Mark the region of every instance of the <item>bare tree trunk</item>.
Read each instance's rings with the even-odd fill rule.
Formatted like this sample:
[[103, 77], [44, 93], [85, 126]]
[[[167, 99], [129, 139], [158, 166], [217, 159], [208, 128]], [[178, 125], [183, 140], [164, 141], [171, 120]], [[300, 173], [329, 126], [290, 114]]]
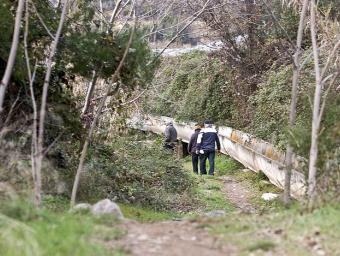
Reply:
[[312, 0], [310, 9], [311, 15], [310, 27], [311, 33], [312, 44], [314, 60], [315, 78], [316, 82], [315, 87], [313, 107], [312, 125], [311, 138], [311, 144], [309, 158], [309, 169], [308, 184], [308, 188], [309, 208], [313, 207], [315, 201], [316, 193], [316, 177], [317, 167], [316, 167], [318, 156], [318, 143], [319, 121], [320, 103], [321, 101], [322, 85], [320, 69], [319, 63], [318, 48], [317, 44], [316, 27], [316, 7], [315, 0]]
[[0, 126], [0, 140], [4, 137], [9, 130], [6, 126], [7, 126], [11, 118], [15, 108], [16, 107], [18, 102], [20, 98], [21, 89], [20, 89], [17, 95], [17, 97], [15, 101], [12, 104], [9, 110], [6, 118], [2, 124]]
[[[289, 119], [289, 129], [291, 130], [294, 128], [296, 119], [296, 111], [298, 88], [299, 76], [301, 67], [300, 64], [301, 50], [301, 46], [303, 37], [303, 33], [305, 21], [305, 17], [307, 12], [308, 4], [309, 0], [304, 0], [303, 5], [300, 16], [296, 45], [296, 51], [294, 55], [293, 68], [292, 88], [291, 97], [291, 101]], [[284, 197], [284, 202], [287, 206], [290, 202], [291, 197], [290, 192], [290, 187], [291, 177], [292, 163], [293, 149], [289, 142], [288, 143], [286, 153], [286, 160], [285, 158], [286, 164], [285, 174]]]
[[95, 87], [96, 83], [97, 83], [98, 75], [98, 71], [95, 70], [93, 74], [93, 76], [88, 88], [86, 97], [84, 106], [82, 110], [81, 116], [84, 116], [87, 112], [90, 105]]
[[113, 11], [109, 21], [109, 27], [107, 31], [108, 32], [112, 29], [114, 21], [115, 18], [118, 12], [120, 6], [122, 2], [122, 0], [118, 0]]
[[50, 79], [52, 68], [52, 62], [57, 49], [57, 47], [65, 19], [69, 0], [66, 0], [63, 6], [62, 12], [56, 34], [51, 44], [51, 48], [47, 62], [47, 70], [45, 76], [42, 95], [41, 99], [41, 103], [39, 119], [39, 131], [37, 139], [37, 143], [36, 162], [35, 160], [36, 165], [37, 187], [38, 192], [35, 198], [36, 207], [40, 207], [41, 203], [41, 174], [42, 162], [44, 155], [43, 150], [44, 144], [43, 146], [44, 138], [44, 123], [46, 112], [47, 98], [48, 94], [48, 90]]
[[37, 65], [36, 64], [32, 75], [28, 50], [27, 39], [28, 35], [29, 15], [29, 11], [28, 7], [30, 1], [26, 0], [25, 13], [25, 22], [24, 45], [24, 50], [28, 75], [29, 84], [32, 103], [33, 109], [33, 121], [32, 132], [31, 155], [31, 166], [34, 188], [34, 197], [35, 203], [38, 207], [39, 203], [40, 202], [36, 201], [39, 198], [40, 192], [41, 194], [37, 175], [36, 164], [36, 156], [38, 148], [37, 141], [37, 118], [38, 116], [37, 105], [34, 93], [33, 84], [35, 79], [36, 69]]
[[254, 52], [255, 46], [256, 48], [254, 37], [256, 36], [255, 33], [255, 28], [254, 23], [255, 25], [255, 20], [254, 16], [256, 12], [255, 7], [255, 1], [253, 0], [245, 0], [247, 22], [248, 32], [248, 39], [247, 39], [249, 47], [249, 51], [248, 53], [251, 57]]
[[[108, 96], [111, 92], [111, 86], [112, 85], [108, 84], [105, 92], [100, 102], [93, 121], [89, 130], [88, 135], [83, 146], [77, 171], [76, 173], [75, 180], [73, 186], [70, 204], [72, 208], [75, 204], [77, 191], [79, 186], [80, 176], [83, 171], [85, 160], [87, 153], [88, 147], [98, 120], [101, 114], [102, 114], [102, 110], [104, 106]], [[128, 53], [131, 44], [135, 29], [135, 26], [134, 26], [124, 53], [122, 58], [113, 76], [112, 80], [112, 84], [115, 84], [118, 78]], [[119, 85], [117, 84], [115, 90], [114, 88], [115, 93], [118, 89]]]
[[103, 31], [103, 22], [104, 18], [103, 13], [103, 7], [102, 0], [99, 0], [100, 8], [100, 31]]
[[0, 114], [3, 110], [3, 106], [5, 95], [6, 89], [8, 85], [12, 72], [15, 62], [19, 40], [20, 30], [22, 15], [24, 7], [25, 0], [19, 0], [18, 2], [18, 6], [16, 12], [15, 24], [14, 28], [13, 37], [12, 41], [11, 48], [5, 71], [5, 72], [1, 81], [0, 88]]

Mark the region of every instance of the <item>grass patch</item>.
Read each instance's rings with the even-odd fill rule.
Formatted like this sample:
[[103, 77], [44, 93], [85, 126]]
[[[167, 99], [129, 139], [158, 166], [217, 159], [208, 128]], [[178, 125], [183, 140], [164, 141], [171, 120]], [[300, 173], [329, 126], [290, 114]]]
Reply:
[[257, 209], [261, 212], [265, 212], [267, 211], [283, 209], [284, 207], [281, 201], [280, 197], [274, 200], [270, 201], [264, 201], [261, 197], [263, 193], [275, 193], [279, 194], [282, 193], [282, 190], [270, 183], [267, 177], [261, 172], [256, 173], [251, 171], [245, 172], [238, 170], [232, 175], [236, 180], [243, 183], [247, 186], [251, 188], [252, 194], [250, 200], [252, 204], [256, 206]]
[[104, 217], [96, 218], [89, 214], [72, 214], [68, 212], [53, 212], [47, 209], [36, 210], [33, 206], [25, 202], [14, 202], [2, 203], [0, 211], [0, 251], [3, 256], [21, 255], [25, 256], [32, 255], [73, 255], [77, 256], [108, 255], [115, 255], [115, 250], [107, 250], [104, 243], [108, 241], [115, 240], [123, 236], [125, 234], [116, 226], [117, 220]]
[[267, 251], [271, 251], [273, 255], [290, 255], [295, 256], [316, 254], [313, 248], [316, 243], [325, 253], [325, 255], [340, 255], [340, 247], [337, 245], [340, 238], [340, 232], [336, 227], [340, 227], [340, 205], [336, 206], [327, 206], [316, 210], [310, 213], [306, 212], [301, 206], [296, 206], [288, 210], [282, 210], [275, 212], [271, 212], [261, 215], [241, 215], [232, 213], [218, 222], [202, 223], [209, 229], [212, 234], [218, 235], [223, 238], [226, 242], [237, 247], [241, 255], [249, 255], [249, 251], [254, 252], [258, 250]]
[[249, 170], [248, 172], [241, 171], [245, 168], [241, 164], [229, 157], [224, 155], [216, 157], [216, 165], [218, 169], [218, 175], [227, 175], [232, 176], [236, 180], [242, 183], [252, 191], [250, 200], [253, 205], [261, 212], [273, 210], [277, 210], [283, 208], [283, 205], [280, 198], [270, 201], [265, 201], [261, 199], [262, 193], [275, 193], [279, 194], [283, 191], [269, 182], [269, 180], [262, 171], [257, 173]]
[[120, 207], [124, 216], [124, 217], [142, 222], [153, 222], [158, 221], [169, 220], [181, 217], [181, 214], [173, 212], [165, 211], [164, 212], [158, 211], [148, 208], [134, 205], [120, 204]]
[[199, 176], [197, 177], [198, 181], [198, 187], [196, 192], [198, 197], [202, 202], [205, 206], [203, 211], [224, 210], [228, 212], [233, 210], [234, 208], [230, 202], [226, 199], [226, 196], [223, 191], [223, 183], [218, 178], [209, 176]]
[[255, 241], [257, 242], [247, 247], [247, 250], [250, 251], [262, 250], [263, 251], [269, 251], [275, 247], [275, 243], [269, 240], [258, 240], [260, 241]]
[[203, 211], [224, 210], [228, 212], [233, 210], [234, 208], [231, 203], [227, 200], [223, 190], [224, 183], [218, 178], [218, 174], [215, 176], [204, 175], [204, 176], [194, 174], [192, 171], [191, 160], [189, 156], [184, 162], [184, 169], [191, 173], [191, 175], [194, 179], [197, 184], [194, 194], [195, 193], [198, 200], [202, 205], [198, 211]]
[[230, 157], [223, 155], [217, 155], [215, 159], [215, 163], [216, 175], [219, 176], [228, 175], [232, 175], [238, 170], [244, 168], [241, 164]]
[[[213, 177], [206, 176], [203, 178], [196, 176], [198, 185], [196, 192], [199, 198], [206, 206], [207, 210], [223, 209], [228, 210], [232, 209], [230, 203], [225, 200], [225, 196], [222, 190], [223, 186], [222, 182], [218, 181], [218, 177], [227, 175], [242, 183], [246, 187], [251, 190], [251, 195], [250, 202], [257, 208], [259, 212], [265, 212], [284, 208], [280, 198], [270, 201], [265, 201], [260, 198], [263, 193], [282, 193], [282, 190], [271, 184], [263, 172], [256, 173], [252, 171], [246, 172], [242, 171], [245, 167], [230, 157], [225, 155], [217, 155], [215, 159], [215, 176]], [[185, 159], [184, 165], [184, 169], [192, 173], [192, 170], [190, 157]], [[207, 162], [207, 168], [209, 168], [208, 160]]]

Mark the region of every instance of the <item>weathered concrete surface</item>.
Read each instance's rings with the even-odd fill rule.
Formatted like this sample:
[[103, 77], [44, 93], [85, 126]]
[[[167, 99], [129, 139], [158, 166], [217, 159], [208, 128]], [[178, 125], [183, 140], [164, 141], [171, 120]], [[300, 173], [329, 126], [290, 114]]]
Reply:
[[[284, 188], [284, 161], [285, 157], [284, 153], [278, 150], [272, 145], [251, 135], [234, 129], [230, 127], [222, 127], [224, 126], [218, 128], [218, 132], [221, 143], [221, 152], [230, 156], [242, 164], [247, 168], [255, 172], [262, 171], [269, 179], [272, 184], [282, 189]], [[172, 121], [177, 130], [178, 136], [183, 142], [189, 142], [190, 137], [193, 132], [194, 123], [190, 122], [186, 123], [177, 122], [171, 118], [166, 117], [149, 116], [135, 116], [131, 118], [129, 123], [134, 128], [159, 134], [163, 134], [167, 122]], [[306, 190], [304, 175], [299, 170], [299, 164], [296, 157], [294, 160], [294, 170], [292, 171], [291, 190], [293, 197], [300, 198], [304, 196]]]

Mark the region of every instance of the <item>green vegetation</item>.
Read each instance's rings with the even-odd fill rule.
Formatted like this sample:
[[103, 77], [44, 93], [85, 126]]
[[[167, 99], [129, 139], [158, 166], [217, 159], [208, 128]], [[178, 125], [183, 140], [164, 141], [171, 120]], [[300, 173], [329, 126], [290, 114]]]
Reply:
[[243, 168], [245, 168], [240, 163], [228, 156], [222, 155], [218, 155], [215, 159], [215, 164], [216, 174], [217, 176], [221, 176], [231, 174], [235, 174], [240, 172], [237, 171]]
[[122, 203], [132, 203], [151, 208], [155, 210], [182, 211], [187, 211], [191, 209], [195, 203], [194, 199], [192, 195], [195, 185], [194, 181], [188, 172], [184, 171], [181, 165], [181, 161], [177, 160], [174, 155], [164, 150], [160, 141], [152, 141], [142, 140], [143, 137], [138, 134], [134, 136], [126, 136], [117, 138], [109, 144], [98, 146], [90, 152], [90, 160], [82, 179], [79, 190], [79, 198], [82, 200], [90, 200], [93, 194], [97, 196], [91, 200], [98, 200], [98, 195], [102, 198], [106, 197]]
[[[163, 62], [160, 68], [163, 72], [163, 76], [158, 78], [160, 84], [164, 80], [168, 80], [168, 77], [172, 77], [170, 83], [163, 87], [156, 89], [161, 91], [160, 97], [154, 98], [152, 96], [147, 100], [148, 104], [145, 107], [147, 111], [155, 114], [169, 116], [186, 121], [190, 120], [201, 121], [210, 118], [225, 124], [231, 122], [234, 105], [234, 100], [232, 92], [231, 85], [228, 81], [229, 71], [221, 68], [221, 61], [206, 55], [200, 52], [194, 52], [182, 56], [169, 59]], [[178, 70], [178, 64], [181, 68]]]
[[[314, 88], [310, 86], [313, 82], [313, 64], [311, 60], [307, 62], [300, 79], [296, 126], [293, 130], [288, 130], [288, 118], [290, 102], [292, 69], [291, 65], [277, 61], [273, 62], [269, 68], [261, 73], [261, 77], [256, 88], [249, 96], [245, 105], [239, 102], [238, 95], [235, 91], [235, 86], [240, 87], [234, 80], [229, 66], [224, 66], [219, 57], [214, 55], [194, 52], [165, 61], [161, 65], [162, 74], [156, 78], [160, 85], [157, 89], [157, 94], [150, 93], [146, 101], [145, 110], [158, 115], [170, 116], [181, 120], [202, 122], [207, 119], [212, 119], [217, 125], [230, 126], [250, 133], [277, 146], [280, 150], [285, 150], [288, 141], [293, 145], [296, 153], [307, 159], [309, 155], [311, 123], [312, 115], [310, 104], [313, 97]], [[338, 134], [339, 128], [339, 97], [337, 93], [327, 95], [327, 101], [322, 122], [322, 135], [319, 139], [319, 158], [318, 163], [320, 183], [323, 191], [328, 190], [328, 196], [336, 200], [336, 187], [340, 184], [336, 181], [339, 174], [338, 164], [339, 146], [339, 138]], [[326, 61], [326, 51], [321, 51], [322, 62]], [[171, 81], [163, 84], [162, 80], [167, 80], [170, 75], [172, 77]], [[181, 70], [176, 70], [179, 64]]]
[[120, 204], [121, 209], [123, 214], [126, 218], [133, 219], [142, 222], [153, 222], [167, 220], [171, 220], [175, 219], [180, 218], [184, 215], [182, 213], [176, 212], [165, 211], [155, 210], [149, 208], [128, 204]]
[[204, 206], [203, 210], [206, 211], [220, 210], [224, 210], [228, 212], [232, 211], [234, 208], [231, 204], [226, 198], [225, 192], [223, 190], [223, 184], [218, 178], [212, 177], [199, 177], [199, 186], [196, 193], [197, 193], [197, 197], [201, 200]]
[[[211, 210], [224, 209], [228, 211], [233, 208], [227, 200], [223, 188], [224, 184], [220, 177], [226, 175], [231, 177], [242, 184], [245, 187], [251, 189], [251, 197], [249, 198], [251, 202], [259, 212], [274, 211], [282, 208], [282, 203], [280, 198], [272, 201], [265, 201], [260, 198], [263, 193], [282, 193], [282, 190], [271, 184], [266, 176], [262, 172], [256, 173], [250, 170], [245, 171], [243, 166], [228, 156], [222, 155], [216, 157], [215, 162], [215, 177], [206, 176], [208, 177], [198, 177], [198, 188], [197, 193], [202, 201], [206, 203], [206, 207]], [[189, 160], [184, 163], [184, 168], [189, 171], [191, 171], [191, 163]]]
[[[117, 240], [126, 234], [117, 227], [117, 220], [107, 217], [103, 219], [94, 217], [89, 214], [74, 214], [60, 210], [58, 212], [46, 209], [37, 210], [31, 205], [22, 201], [18, 202], [12, 201], [10, 202], [2, 202], [0, 212], [0, 247], [1, 255], [7, 256], [20, 255], [26, 256], [35, 255], [103, 255], [117, 255], [115, 250], [106, 248], [105, 242]], [[44, 206], [50, 209], [50, 203], [45, 203]], [[54, 208], [57, 205], [52, 203]]]
[[306, 213], [301, 207], [294, 207], [289, 210], [285, 210], [273, 213], [269, 213], [262, 215], [246, 215], [230, 214], [222, 220], [203, 223], [204, 227], [208, 227], [211, 233], [222, 237], [227, 244], [232, 244], [240, 250], [240, 255], [249, 255], [250, 252], [257, 253], [254, 255], [265, 255], [266, 250], [277, 255], [311, 255], [311, 253], [325, 253], [325, 255], [336, 255], [340, 253], [338, 243], [340, 235], [336, 227], [340, 225], [340, 210], [338, 206], [325, 206], [324, 208], [316, 210], [310, 213]]
[[[86, 212], [69, 211], [70, 196], [83, 145], [89, 145], [77, 193], [77, 202], [93, 203], [105, 197], [118, 203], [126, 217], [145, 223], [186, 218], [204, 228], [208, 227], [213, 235], [218, 235], [237, 249], [241, 254], [318, 255], [339, 254], [340, 196], [340, 144], [339, 49], [333, 48], [339, 37], [339, 1], [329, 0], [317, 1], [316, 11], [317, 49], [313, 49], [309, 29], [314, 27], [307, 14], [302, 42], [296, 125], [291, 130], [287, 128], [292, 82], [292, 59], [300, 11], [299, 1], [235, 1], [235, 5], [222, 4], [218, 1], [209, 1], [202, 11], [201, 1], [189, 0], [116, 1], [117, 13], [113, 23], [109, 24], [111, 9], [100, 10], [103, 1], [78, 0], [66, 7], [68, 11], [52, 66], [46, 62], [61, 15], [63, 0], [56, 6], [49, 0], [27, 1], [20, 29], [20, 38], [13, 71], [4, 95], [4, 110], [0, 114], [0, 254], [6, 256], [25, 255], [128, 255], [124, 248], [115, 247], [114, 243], [126, 235], [118, 220], [110, 216], [95, 217]], [[322, 71], [321, 98], [327, 103], [321, 107], [323, 113], [318, 130], [317, 192], [319, 201], [323, 200], [323, 207], [307, 212], [302, 203], [294, 202], [289, 209], [282, 206], [279, 199], [269, 202], [259, 199], [264, 192], [282, 193], [270, 183], [263, 173], [245, 172], [240, 165], [227, 156], [216, 157], [216, 176], [193, 175], [189, 158], [182, 160], [176, 158], [173, 153], [163, 149], [161, 138], [127, 129], [126, 121], [131, 113], [166, 115], [182, 121], [202, 121], [209, 118], [218, 125], [230, 126], [250, 133], [271, 143], [284, 150], [288, 142], [294, 147], [294, 153], [302, 157], [302, 171], [307, 171], [312, 121], [312, 104], [315, 88], [314, 61]], [[197, 51], [171, 58], [157, 58], [148, 43], [173, 38], [194, 16], [197, 20], [183, 32], [176, 42], [196, 43], [196, 38], [189, 34], [210, 34], [214, 36], [211, 40], [222, 40], [221, 49], [207, 53]], [[0, 0], [0, 78], [4, 73], [10, 52], [17, 6], [20, 1]], [[250, 191], [250, 201], [256, 209], [256, 214], [244, 214], [236, 210], [225, 194], [228, 188], [223, 176], [228, 176]], [[48, 81], [47, 104], [40, 111], [47, 114], [36, 117], [35, 106], [44, 106], [43, 87]], [[205, 219], [203, 213], [223, 209], [227, 217]], [[43, 136], [35, 141], [38, 120], [42, 122]], [[31, 205], [33, 191], [37, 200], [42, 194], [42, 207]], [[133, 26], [132, 15], [136, 15], [145, 20]], [[40, 192], [40, 179], [35, 166], [42, 167], [42, 187]], [[319, 62], [312, 59], [312, 50], [319, 53]], [[34, 70], [34, 82], [28, 77], [28, 69]], [[51, 77], [46, 82], [45, 73], [51, 67]], [[115, 2], [105, 0], [106, 7]]]
[[224, 191], [223, 190], [224, 183], [216, 176], [210, 177], [212, 176], [204, 176], [196, 175], [192, 172], [191, 159], [187, 158], [184, 164], [184, 169], [192, 175], [195, 179], [197, 186], [195, 193], [196, 196], [201, 205], [198, 209], [190, 214], [194, 214], [197, 212], [203, 211], [224, 210], [227, 212], [233, 211], [233, 207], [227, 199]]

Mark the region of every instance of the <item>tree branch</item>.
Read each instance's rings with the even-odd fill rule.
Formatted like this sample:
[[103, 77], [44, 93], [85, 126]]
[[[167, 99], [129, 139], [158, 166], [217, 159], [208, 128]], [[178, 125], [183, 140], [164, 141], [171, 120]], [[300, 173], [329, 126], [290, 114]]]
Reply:
[[5, 71], [0, 84], [0, 114], [3, 110], [3, 107], [6, 89], [7, 87], [12, 73], [16, 58], [17, 50], [19, 43], [20, 28], [21, 24], [22, 15], [24, 7], [25, 0], [19, 0], [18, 2], [18, 6], [16, 12], [15, 24], [12, 42], [10, 52], [7, 63]]

